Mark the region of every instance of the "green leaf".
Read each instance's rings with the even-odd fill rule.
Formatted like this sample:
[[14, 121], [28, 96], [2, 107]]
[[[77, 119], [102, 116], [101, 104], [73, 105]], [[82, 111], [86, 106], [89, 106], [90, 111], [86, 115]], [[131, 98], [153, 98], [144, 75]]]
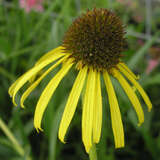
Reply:
[[56, 149], [57, 135], [59, 127], [59, 125], [61, 118], [64, 108], [65, 104], [65, 102], [64, 100], [57, 110], [55, 114], [55, 116], [53, 120], [52, 126], [50, 134], [50, 139], [49, 143], [50, 141], [49, 148], [49, 160], [55, 160], [56, 158]]

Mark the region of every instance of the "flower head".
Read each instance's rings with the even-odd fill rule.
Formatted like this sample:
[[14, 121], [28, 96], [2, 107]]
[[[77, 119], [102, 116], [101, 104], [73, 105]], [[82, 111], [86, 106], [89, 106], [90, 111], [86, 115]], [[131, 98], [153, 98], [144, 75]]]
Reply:
[[147, 105], [149, 110], [151, 111], [152, 105], [147, 95], [137, 81], [138, 77], [123, 63], [121, 59], [126, 43], [124, 36], [125, 31], [121, 21], [114, 13], [105, 9], [94, 9], [87, 12], [75, 20], [65, 35], [63, 45], [51, 51], [38, 60], [34, 67], [32, 68], [13, 83], [9, 89], [9, 93], [13, 100], [13, 102], [16, 106], [15, 96], [24, 84], [32, 79], [43, 69], [50, 64], [52, 64], [38, 79], [33, 82], [23, 94], [21, 98], [21, 106], [24, 107], [24, 102], [30, 93], [34, 90], [44, 77], [56, 67], [61, 64], [63, 64], [61, 68], [56, 75], [52, 78], [43, 91], [37, 103], [34, 119], [34, 125], [37, 130], [41, 130], [41, 123], [44, 112], [50, 99], [60, 82], [70, 69], [74, 68], [78, 73], [72, 88], [65, 107], [59, 129], [58, 137], [63, 143], [68, 128], [75, 112], [77, 104], [83, 88], [85, 89], [83, 102], [82, 117], [82, 138], [86, 151], [89, 152], [93, 143], [98, 143], [101, 135], [102, 119], [102, 106], [101, 83], [100, 78], [103, 77], [108, 95], [108, 100], [110, 105], [110, 109], [113, 133], [114, 135], [115, 147], [119, 148], [124, 146], [124, 133], [122, 121], [119, 107], [115, 92], [110, 77], [111, 76], [118, 80], [118, 81], [126, 93], [132, 104], [138, 116], [139, 125], [143, 123], [144, 119], [144, 114], [138, 98], [132, 86], [134, 86], [139, 92]]
[[107, 10], [102, 9], [98, 10], [94, 9], [93, 11], [89, 11], [85, 14], [75, 20], [70, 27], [65, 35], [64, 39], [63, 46], [65, 49], [65, 51], [71, 53], [71, 55], [75, 60], [76, 64], [78, 62], [82, 62], [82, 65], [85, 66], [91, 67], [97, 70], [109, 69], [115, 66], [119, 63], [122, 51], [124, 51], [126, 43], [124, 36], [124, 25], [123, 27], [121, 20], [114, 13]]
[[42, 4], [43, 0], [19, 0], [20, 7], [25, 9], [25, 10], [27, 13], [31, 11], [32, 9], [38, 12], [42, 12], [43, 11], [43, 7]]

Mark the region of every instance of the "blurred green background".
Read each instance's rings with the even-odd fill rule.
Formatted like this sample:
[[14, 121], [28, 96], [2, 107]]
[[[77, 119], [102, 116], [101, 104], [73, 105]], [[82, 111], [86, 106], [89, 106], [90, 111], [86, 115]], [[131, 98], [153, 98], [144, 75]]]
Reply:
[[[138, 127], [137, 117], [127, 97], [119, 85], [114, 80], [114, 83], [122, 115], [125, 133], [125, 148], [119, 149], [114, 149], [114, 144], [113, 135], [111, 127], [110, 114], [108, 102], [104, 87], [102, 85], [103, 95], [103, 124], [101, 141], [97, 146], [98, 160], [139, 160], [143, 159], [156, 160], [160, 159], [160, 113], [159, 109], [160, 103], [160, 68], [158, 64], [160, 61], [160, 41], [159, 37], [160, 21], [160, 1], [158, 0], [63, 0], [43, 0], [41, 11], [37, 11], [31, 7], [27, 10], [25, 5], [24, 9], [18, 0], [0, 0], [0, 101], [1, 105], [0, 110], [0, 159], [7, 160], [74, 160], [76, 159], [85, 160], [89, 159], [81, 140], [81, 101], [79, 104], [75, 115], [68, 132], [67, 137], [67, 144], [62, 144], [57, 137], [58, 125], [70, 90], [75, 78], [76, 74], [73, 70], [64, 78], [51, 100], [45, 113], [42, 124], [44, 131], [38, 134], [33, 126], [33, 117], [36, 103], [42, 90], [48, 81], [57, 72], [54, 72], [46, 78], [43, 82], [29, 97], [25, 103], [26, 109], [21, 109], [20, 106], [14, 107], [8, 94], [8, 88], [17, 78], [34, 65], [37, 59], [41, 57], [46, 52], [62, 44], [63, 36], [69, 26], [75, 18], [88, 9], [97, 8], [107, 8], [113, 10], [116, 14], [120, 16], [126, 27], [128, 45], [123, 59], [133, 71], [141, 77], [139, 81], [146, 91], [151, 99], [153, 106], [152, 112], [148, 113], [143, 101], [141, 101], [145, 114], [145, 123], [140, 127]], [[156, 67], [152, 66], [153, 70], [147, 70], [152, 61], [156, 63]], [[27, 0], [21, 0], [21, 3], [27, 2]]]

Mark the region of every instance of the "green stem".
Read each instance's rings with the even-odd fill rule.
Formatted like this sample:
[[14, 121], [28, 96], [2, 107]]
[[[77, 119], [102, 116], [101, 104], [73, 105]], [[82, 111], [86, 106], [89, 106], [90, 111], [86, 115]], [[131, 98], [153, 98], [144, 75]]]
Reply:
[[[24, 150], [23, 149], [18, 142], [14, 136], [11, 132], [8, 127], [3, 121], [0, 117], [0, 127], [8, 138], [12, 143], [14, 147], [15, 150], [22, 156], [26, 155], [25, 154]], [[30, 156], [29, 158], [28, 156], [27, 160], [31, 160]]]
[[98, 160], [97, 157], [96, 146], [97, 145], [93, 144], [90, 150], [89, 155], [89, 159], [92, 160]]

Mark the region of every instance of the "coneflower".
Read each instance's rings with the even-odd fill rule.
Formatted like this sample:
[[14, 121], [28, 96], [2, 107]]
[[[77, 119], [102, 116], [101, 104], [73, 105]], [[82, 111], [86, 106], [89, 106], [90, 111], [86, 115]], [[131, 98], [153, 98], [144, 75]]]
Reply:
[[144, 123], [144, 114], [141, 105], [133, 87], [138, 90], [144, 100], [150, 112], [152, 105], [147, 95], [137, 81], [137, 77], [124, 63], [121, 59], [126, 46], [125, 29], [119, 17], [112, 12], [106, 9], [92, 9], [94, 10], [89, 10], [74, 21], [64, 36], [64, 40], [62, 45], [46, 54], [38, 60], [34, 67], [28, 71], [13, 83], [9, 89], [9, 93], [13, 100], [13, 102], [16, 106], [15, 96], [25, 83], [29, 81], [43, 69], [50, 64], [52, 64], [38, 79], [34, 81], [22, 95], [20, 103], [22, 107], [24, 107], [23, 103], [30, 93], [33, 91], [46, 75], [59, 65], [62, 64], [61, 68], [56, 75], [52, 78], [43, 91], [38, 101], [35, 112], [34, 119], [34, 125], [37, 130], [41, 130], [41, 123], [44, 112], [53, 94], [60, 82], [72, 67], [76, 70], [78, 74], [72, 88], [65, 107], [61, 121], [58, 135], [60, 140], [63, 142], [68, 128], [75, 112], [78, 101], [85, 83], [86, 82], [85, 92], [84, 93], [82, 117], [82, 138], [86, 151], [89, 152], [93, 144], [99, 142], [101, 134], [102, 120], [102, 105], [101, 84], [100, 77], [103, 77], [108, 95], [108, 100], [110, 105], [110, 109], [113, 133], [114, 135], [115, 147], [119, 148], [124, 146], [124, 133], [120, 110], [114, 89], [110, 77], [112, 76], [117, 79], [129, 98], [138, 116], [139, 124]]

